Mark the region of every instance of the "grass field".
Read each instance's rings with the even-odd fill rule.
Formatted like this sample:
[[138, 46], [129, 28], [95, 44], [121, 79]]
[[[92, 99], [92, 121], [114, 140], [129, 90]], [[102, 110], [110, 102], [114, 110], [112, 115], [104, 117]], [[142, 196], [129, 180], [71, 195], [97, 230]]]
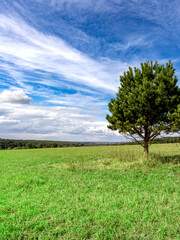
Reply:
[[152, 153], [147, 163], [143, 158], [142, 153], [142, 148], [138, 146], [116, 146], [69, 148], [22, 150], [12, 150], [0, 151], [0, 239], [180, 239], [179, 211], [180, 203], [179, 183], [180, 171], [180, 150], [177, 144], [163, 144], [159, 145], [152, 145], [150, 150]]

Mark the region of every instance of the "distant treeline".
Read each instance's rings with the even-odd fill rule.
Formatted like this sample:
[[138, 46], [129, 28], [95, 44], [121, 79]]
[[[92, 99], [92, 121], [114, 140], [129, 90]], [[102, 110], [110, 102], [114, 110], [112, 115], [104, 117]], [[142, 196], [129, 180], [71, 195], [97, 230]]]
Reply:
[[[157, 138], [153, 140], [152, 144], [156, 144], [167, 143], [180, 143], [180, 137], [164, 137], [160, 138]], [[138, 143], [134, 141], [132, 142], [127, 142], [119, 143], [122, 145], [138, 145]], [[143, 143], [143, 141], [139, 141], [142, 143]]]
[[162, 138], [158, 138], [153, 140], [153, 143], [180, 143], [180, 137], [166, 137]]
[[62, 142], [56, 141], [32, 140], [20, 140], [4, 139], [0, 139], [0, 149], [24, 149], [41, 148], [49, 148], [66, 147], [79, 147], [84, 145], [82, 143], [72, 142]]
[[[135, 145], [138, 143], [134, 142], [130, 142], [114, 143], [105, 143], [96, 142], [98, 143], [92, 142], [72, 142], [56, 141], [36, 140], [20, 140], [4, 139], [0, 139], [0, 149], [24, 149], [43, 148], [50, 148], [69, 147], [73, 147], [90, 146], [94, 146], [113, 145]], [[166, 137], [162, 138], [158, 138], [153, 141], [153, 143], [180, 143], [180, 137]]]

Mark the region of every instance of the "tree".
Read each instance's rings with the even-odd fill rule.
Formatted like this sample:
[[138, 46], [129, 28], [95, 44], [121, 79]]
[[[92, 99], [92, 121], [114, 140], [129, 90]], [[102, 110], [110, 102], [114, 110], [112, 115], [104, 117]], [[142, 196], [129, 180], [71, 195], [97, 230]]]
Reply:
[[121, 133], [129, 135], [144, 148], [144, 154], [148, 159], [149, 146], [154, 139], [163, 132], [164, 133], [168, 133], [174, 131], [178, 131], [180, 128], [179, 119], [180, 105], [180, 89], [177, 85], [178, 80], [176, 76], [174, 76], [175, 70], [171, 61], [170, 61], [165, 65], [159, 65], [156, 60], [154, 63], [148, 61], [141, 64], [141, 69], [134, 68], [134, 72], [130, 66], [128, 71], [122, 76], [120, 76], [120, 86], [115, 98], [111, 99], [109, 106], [109, 110], [112, 115], [107, 115], [106, 118], [110, 124], [107, 126], [112, 130], [117, 130]]
[[53, 143], [52, 146], [52, 148], [57, 148], [57, 143]]
[[26, 148], [30, 149], [34, 147], [33, 146], [32, 143], [27, 143], [26, 146]]

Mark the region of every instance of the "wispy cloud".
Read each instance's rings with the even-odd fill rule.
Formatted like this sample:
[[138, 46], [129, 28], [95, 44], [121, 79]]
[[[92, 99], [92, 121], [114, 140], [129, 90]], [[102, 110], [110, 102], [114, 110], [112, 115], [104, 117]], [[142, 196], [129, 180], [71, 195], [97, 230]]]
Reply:
[[120, 43], [121, 42], [110, 44], [110, 45], [114, 50], [119, 51], [125, 52], [129, 50], [131, 50], [131, 48], [142, 48], [146, 46], [148, 46], [149, 49], [152, 45], [153, 41], [155, 41], [155, 39], [150, 39], [150, 36], [142, 35], [141, 36], [131, 37], [125, 41], [126, 42]]
[[[59, 10], [68, 10], [68, 11], [74, 8], [79, 10], [80, 11], [81, 11], [89, 9], [89, 11], [98, 12], [109, 12], [107, 11], [116, 12], [117, 10], [117, 9], [113, 7], [120, 7], [120, 4], [125, 0], [110, 0], [112, 1], [104, 0], [64, 0], [59, 1], [57, 0], [48, 0], [45, 2], [49, 3], [49, 5]], [[40, 2], [42, 2], [42, 0], [37, 0]], [[70, 11], [72, 15], [73, 15], [73, 13]], [[76, 13], [78, 12], [74, 13], [74, 14], [78, 14]]]
[[92, 114], [93, 113], [99, 115], [104, 115], [106, 111], [107, 107], [107, 102], [102, 95], [98, 95], [90, 96], [79, 93], [74, 93], [76, 94], [61, 94], [61, 96], [53, 96], [46, 101], [56, 106], [59, 105], [68, 107], [72, 107], [72, 106], [76, 107], [80, 109], [84, 109], [84, 111], [87, 111]]
[[[2, 58], [7, 61], [13, 62], [20, 68], [36, 70], [35, 69], [44, 70], [48, 72], [59, 74], [69, 81], [82, 84], [96, 88], [104, 89], [107, 91], [115, 91], [117, 87], [117, 78], [113, 80], [111, 73], [107, 68], [107, 62], [105, 61], [98, 62], [90, 58], [69, 46], [61, 39], [53, 36], [42, 34], [26, 24], [20, 19], [14, 19], [1, 14], [0, 17], [0, 28], [1, 32], [0, 39], [0, 53]], [[126, 64], [119, 62], [119, 66], [123, 71], [126, 67]]]
[[146, 0], [139, 0], [137, 1], [128, 1], [128, 11], [132, 16], [136, 17], [137, 15], [142, 18], [147, 20], [150, 21], [156, 25], [160, 25], [163, 29], [173, 36], [173, 38], [176, 42], [177, 44], [177, 39], [179, 39], [180, 37], [179, 33], [180, 29], [180, 14], [179, 16], [180, 8], [180, 4], [179, 0], [171, 0], [173, 1], [165, 0], [164, 1], [154, 0], [150, 1]]

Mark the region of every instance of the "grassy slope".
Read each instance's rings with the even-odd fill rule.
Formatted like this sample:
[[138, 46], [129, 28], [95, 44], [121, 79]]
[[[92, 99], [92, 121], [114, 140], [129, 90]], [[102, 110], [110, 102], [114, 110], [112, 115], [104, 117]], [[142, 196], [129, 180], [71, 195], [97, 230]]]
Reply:
[[[161, 153], [164, 157], [145, 164], [141, 155], [142, 148], [135, 146], [66, 148], [60, 149], [14, 150], [0, 152], [0, 239], [180, 239], [180, 227], [178, 224], [179, 198], [179, 184], [180, 168], [178, 163], [180, 149], [174, 144], [152, 145], [151, 152]], [[171, 161], [170, 163], [160, 163], [163, 161]]]

